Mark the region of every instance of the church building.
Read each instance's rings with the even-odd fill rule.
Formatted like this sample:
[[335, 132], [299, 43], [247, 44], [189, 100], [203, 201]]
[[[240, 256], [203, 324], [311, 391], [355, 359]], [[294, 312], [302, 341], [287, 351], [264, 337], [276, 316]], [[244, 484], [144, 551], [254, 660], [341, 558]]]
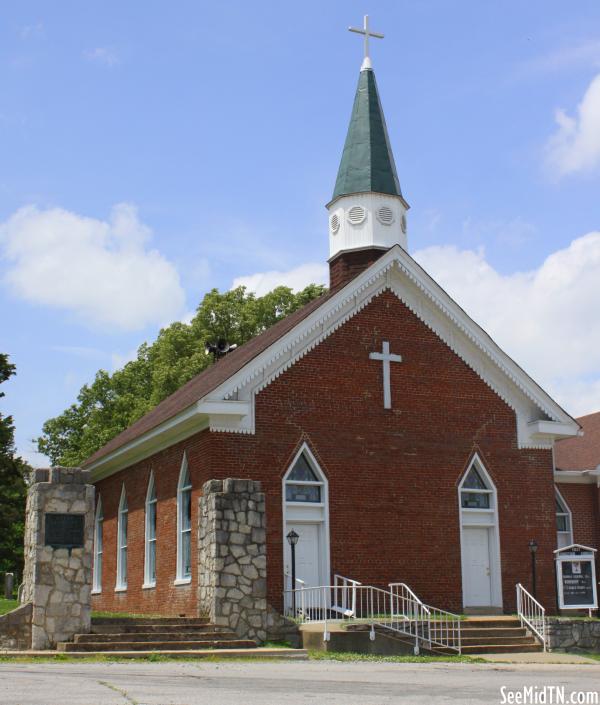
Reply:
[[537, 599], [552, 613], [556, 608], [555, 552], [568, 515], [569, 542], [580, 541], [600, 549], [597, 481], [555, 471], [554, 442], [579, 437], [581, 426], [490, 338], [409, 254], [407, 206], [400, 184], [373, 68], [367, 51], [359, 76], [344, 148], [328, 210], [330, 290], [211, 365], [85, 461], [96, 489], [93, 609], [106, 611], [191, 616], [198, 613], [199, 544], [202, 540], [199, 501], [207, 481], [236, 478], [260, 482], [266, 513], [266, 599], [274, 611], [283, 611], [283, 591], [291, 585], [291, 549], [286, 537], [292, 529], [300, 536], [295, 549], [296, 578], [307, 586], [331, 585], [335, 574], [385, 589], [389, 583], [405, 583], [426, 603], [455, 612], [515, 613], [515, 584], [531, 587], [530, 541], [537, 542]]

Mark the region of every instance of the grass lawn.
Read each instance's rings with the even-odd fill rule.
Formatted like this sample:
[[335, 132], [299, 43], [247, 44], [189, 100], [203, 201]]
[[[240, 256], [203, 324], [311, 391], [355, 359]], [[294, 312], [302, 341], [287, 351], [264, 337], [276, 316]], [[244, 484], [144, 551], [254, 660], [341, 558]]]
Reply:
[[385, 656], [347, 652], [337, 652], [309, 651], [309, 658], [312, 660], [327, 660], [347, 662], [358, 662], [362, 661], [375, 662], [404, 663], [427, 663], [436, 662], [459, 663], [485, 663], [484, 659], [460, 655], [418, 655], [420, 656], [408, 655]]
[[10, 600], [5, 599], [0, 597], [0, 616], [18, 607], [18, 602], [16, 599]]

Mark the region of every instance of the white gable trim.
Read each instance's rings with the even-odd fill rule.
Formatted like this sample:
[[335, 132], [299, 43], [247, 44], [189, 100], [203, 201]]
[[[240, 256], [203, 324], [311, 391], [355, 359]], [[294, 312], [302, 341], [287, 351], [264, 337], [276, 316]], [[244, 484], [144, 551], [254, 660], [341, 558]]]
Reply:
[[395, 246], [222, 384], [176, 416], [89, 466], [94, 472], [94, 482], [205, 428], [215, 431], [253, 434], [255, 430], [255, 398], [258, 393], [383, 292], [389, 289], [482, 379], [516, 413], [519, 448], [551, 448], [555, 439], [578, 435], [580, 427], [532, 378], [528, 376], [400, 246]]
[[[384, 291], [390, 290], [514, 410], [517, 416], [518, 443], [521, 448], [551, 448], [555, 439], [577, 435], [580, 426], [496, 344], [402, 248], [396, 246], [388, 252], [295, 327], [211, 393], [211, 397], [254, 401], [254, 396]], [[237, 423], [226, 423], [217, 430], [254, 433], [254, 403], [252, 412]]]

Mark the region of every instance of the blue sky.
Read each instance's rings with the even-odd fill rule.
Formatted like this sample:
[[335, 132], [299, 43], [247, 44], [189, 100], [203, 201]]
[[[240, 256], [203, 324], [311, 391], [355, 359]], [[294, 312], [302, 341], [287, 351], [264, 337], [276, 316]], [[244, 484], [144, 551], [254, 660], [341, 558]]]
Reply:
[[62, 411], [100, 366], [111, 370], [129, 358], [142, 341], [154, 338], [161, 324], [188, 317], [208, 289], [243, 282], [261, 291], [287, 280], [298, 286], [325, 275], [327, 252], [326, 203], [331, 195], [362, 58], [361, 39], [345, 30], [369, 12], [373, 29], [386, 33], [385, 41], [372, 40], [372, 55], [403, 192], [409, 203], [409, 250], [504, 347], [574, 415], [600, 409], [600, 334], [597, 309], [600, 277], [600, 77], [600, 5], [586, 0], [573, 4], [550, 0], [492, 3], [466, 1], [249, 3], [245, 2], [32, 2], [4, 3], [0, 28], [0, 347], [18, 366], [18, 376], [7, 385], [2, 409], [16, 417], [18, 450], [38, 464], [31, 442], [45, 419]]

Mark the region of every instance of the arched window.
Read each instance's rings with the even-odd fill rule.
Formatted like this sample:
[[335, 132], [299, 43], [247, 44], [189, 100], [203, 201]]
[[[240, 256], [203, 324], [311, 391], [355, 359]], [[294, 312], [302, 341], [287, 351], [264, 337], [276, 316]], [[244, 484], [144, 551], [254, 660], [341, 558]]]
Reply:
[[92, 591], [95, 593], [100, 593], [102, 589], [102, 566], [103, 544], [103, 518], [102, 499], [99, 497], [96, 510], [94, 528], [94, 543], [93, 566], [93, 586]]
[[286, 478], [285, 494], [287, 502], [318, 503], [322, 503], [322, 494], [323, 482], [317, 476], [315, 472], [309, 463], [304, 453], [301, 453]]
[[117, 569], [116, 590], [127, 590], [127, 551], [128, 529], [128, 508], [125, 487], [123, 484], [119, 505], [118, 514], [117, 539]]
[[147, 490], [145, 506], [145, 558], [144, 581], [144, 587], [148, 588], [156, 586], [156, 537], [157, 515], [157, 501], [154, 476], [153, 472], [151, 471]]
[[461, 485], [461, 507], [465, 509], [490, 509], [491, 496], [494, 492], [487, 485], [478, 469], [474, 462]]
[[563, 548], [573, 544], [572, 515], [564, 499], [556, 487], [555, 490], [556, 517], [557, 531], [557, 548]]
[[176, 582], [190, 582], [191, 578], [191, 509], [192, 489], [186, 454], [184, 455], [179, 478], [177, 494], [177, 567]]

